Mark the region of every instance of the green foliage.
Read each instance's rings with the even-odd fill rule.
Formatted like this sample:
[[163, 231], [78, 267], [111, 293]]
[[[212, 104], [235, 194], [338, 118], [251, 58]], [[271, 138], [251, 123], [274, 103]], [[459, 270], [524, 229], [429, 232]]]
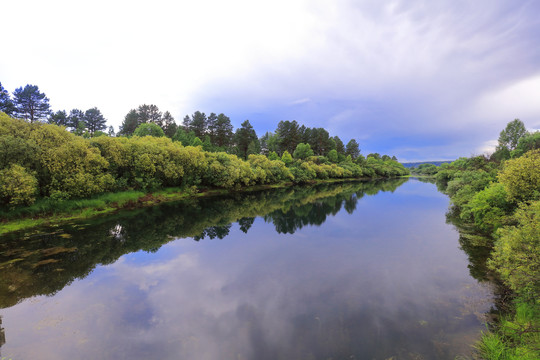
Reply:
[[338, 154], [337, 150], [333, 149], [331, 150], [330, 150], [327, 156], [328, 160], [333, 163], [337, 163], [338, 161]]
[[286, 150], [283, 153], [282, 158], [281, 156], [281, 161], [285, 163], [286, 165], [290, 165], [293, 161], [293, 159], [290, 153]]
[[536, 149], [540, 149], [540, 131], [538, 131], [533, 133], [525, 135], [519, 138], [518, 143], [515, 150], [511, 151], [511, 157], [516, 158], [521, 156], [527, 152]]
[[505, 186], [510, 201], [525, 201], [539, 198], [540, 194], [540, 150], [533, 150], [528, 152], [519, 158], [509, 160], [505, 162], [502, 170], [498, 176], [499, 181]]
[[355, 139], [351, 139], [347, 144], [345, 153], [355, 159], [360, 155], [360, 152], [359, 145]]
[[486, 233], [490, 234], [508, 222], [508, 217], [514, 209], [514, 205], [507, 200], [507, 194], [504, 186], [499, 183], [492, 183], [483, 190], [476, 193], [469, 202], [464, 205], [461, 215], [462, 219], [471, 219], [479, 229]]
[[27, 84], [24, 88], [20, 87], [15, 90], [13, 94], [13, 103], [15, 107], [14, 116], [25, 119], [26, 120], [32, 122], [46, 119], [50, 112], [49, 100], [44, 93], [40, 93], [38, 86]]
[[0, 201], [11, 206], [22, 205], [29, 205], [34, 202], [38, 184], [36, 178], [32, 175], [23, 167], [17, 164], [11, 164], [10, 166], [0, 171]]
[[280, 160], [280, 158], [275, 151], [271, 151], [268, 155], [268, 159], [271, 160]]
[[502, 278], [508, 286], [518, 294], [529, 300], [536, 300], [540, 299], [540, 201], [535, 201], [529, 205], [525, 205], [516, 211], [514, 217], [517, 222], [516, 226], [507, 227], [499, 229], [497, 233], [498, 239], [495, 244], [492, 261], [490, 262], [490, 266], [498, 271]]
[[161, 137], [165, 135], [163, 129], [159, 126], [157, 124], [151, 123], [143, 123], [136, 128], [133, 134], [140, 137], [144, 136], [148, 136]]
[[296, 159], [306, 159], [306, 158], [314, 155], [314, 153], [309, 144], [299, 143], [294, 151], [293, 156]]
[[511, 151], [517, 147], [519, 139], [527, 134], [527, 131], [523, 122], [518, 119], [514, 119], [514, 120], [508, 123], [505, 129], [501, 131], [498, 141], [499, 143], [498, 148], [506, 148]]

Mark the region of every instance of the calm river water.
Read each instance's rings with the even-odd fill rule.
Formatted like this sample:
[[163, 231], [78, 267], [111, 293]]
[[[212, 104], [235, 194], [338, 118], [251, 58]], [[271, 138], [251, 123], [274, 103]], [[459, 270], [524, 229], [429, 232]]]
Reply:
[[449, 199], [437, 191], [435, 185], [413, 179], [284, 189], [174, 204], [122, 213], [90, 223], [76, 223], [32, 234], [22, 234], [0, 237], [0, 357], [15, 360], [38, 359], [237, 359], [453, 359], [457, 356], [470, 356], [472, 344], [483, 328], [482, 315], [491, 308], [493, 295], [488, 285], [482, 284], [470, 276], [468, 255], [460, 248], [458, 230], [445, 222]]

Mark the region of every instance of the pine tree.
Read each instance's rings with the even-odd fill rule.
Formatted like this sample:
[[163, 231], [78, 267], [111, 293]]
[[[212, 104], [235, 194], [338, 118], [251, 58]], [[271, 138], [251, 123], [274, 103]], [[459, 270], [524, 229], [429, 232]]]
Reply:
[[84, 119], [87, 129], [92, 137], [97, 131], [101, 131], [107, 128], [106, 124], [106, 120], [98, 108], [94, 107], [95, 108], [88, 109], [85, 113]]
[[22, 118], [28, 121], [32, 122], [47, 118], [50, 112], [49, 100], [44, 93], [40, 93], [38, 86], [27, 84], [24, 88], [20, 87], [15, 90], [13, 94], [15, 109], [14, 113], [16, 117]]

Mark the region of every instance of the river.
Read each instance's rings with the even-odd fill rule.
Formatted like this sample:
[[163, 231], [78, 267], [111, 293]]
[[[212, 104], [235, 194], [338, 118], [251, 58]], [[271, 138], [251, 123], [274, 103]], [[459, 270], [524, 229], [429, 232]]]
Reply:
[[445, 220], [449, 200], [432, 185], [412, 178], [379, 182], [358, 182], [282, 189], [195, 200], [118, 213], [111, 217], [0, 237], [0, 357], [15, 360], [38, 359], [344, 359], [452, 359], [471, 355], [471, 346], [484, 328], [483, 315], [492, 307], [493, 293], [489, 285], [471, 277], [470, 255], [460, 248], [458, 231]]

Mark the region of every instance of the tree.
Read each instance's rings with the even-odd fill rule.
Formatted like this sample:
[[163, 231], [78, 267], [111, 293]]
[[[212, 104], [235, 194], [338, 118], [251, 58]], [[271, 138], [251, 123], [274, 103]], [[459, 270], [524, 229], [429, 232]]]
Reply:
[[0, 111], [6, 113], [6, 114], [11, 116], [14, 112], [15, 111], [15, 107], [7, 90], [4, 89], [1, 83], [0, 84]]
[[311, 132], [311, 136], [309, 144], [311, 145], [311, 147], [316, 155], [325, 155], [331, 148], [331, 144], [329, 134], [324, 128], [314, 128]]
[[248, 150], [251, 143], [258, 140], [256, 133], [248, 119], [242, 123], [240, 128], [236, 130], [235, 137], [235, 142], [238, 154], [241, 158], [246, 159], [249, 154]]
[[188, 131], [193, 131], [197, 137], [202, 138], [206, 135], [207, 129], [207, 118], [204, 112], [196, 111], [192, 116], [190, 121], [189, 122]]
[[499, 182], [504, 185], [510, 201], [526, 201], [535, 199], [540, 196], [540, 150], [533, 150], [528, 152], [521, 157], [506, 161], [502, 170], [498, 173]]
[[314, 155], [314, 153], [309, 144], [299, 143], [296, 148], [292, 156], [296, 159], [306, 159], [306, 158]]
[[279, 151], [278, 140], [279, 140], [276, 134], [275, 134], [271, 132], [266, 132], [259, 140], [261, 147], [261, 153], [264, 154], [268, 154], [272, 152], [276, 152]]
[[128, 136], [132, 135], [136, 128], [138, 127], [139, 123], [139, 117], [137, 112], [135, 109], [131, 109], [126, 115], [123, 122], [120, 127], [119, 132], [118, 134], [121, 135]]
[[167, 112], [163, 113], [162, 120], [162, 128], [166, 137], [172, 138], [176, 132], [178, 128], [178, 127], [173, 117], [169, 111], [165, 111]]
[[68, 117], [67, 122], [67, 126], [70, 130], [71, 132], [75, 132], [79, 127], [79, 123], [84, 123], [84, 116], [85, 116], [83, 111], [78, 109], [72, 109], [69, 114]]
[[15, 116], [26, 120], [32, 122], [42, 119], [44, 119], [49, 115], [50, 111], [49, 99], [47, 98], [45, 94], [40, 92], [38, 86], [27, 84], [24, 88], [20, 87], [15, 90], [13, 94], [14, 98]]
[[278, 143], [280, 152], [284, 152], [286, 149], [289, 153], [293, 153], [296, 147], [301, 140], [298, 123], [295, 120], [291, 121], [280, 121], [276, 130], [277, 135], [279, 140]]
[[156, 124], [154, 123], [142, 123], [144, 124], [140, 124], [135, 130], [133, 135], [141, 137], [144, 136], [149, 136], [160, 137], [164, 136], [164, 132], [162, 128]]
[[347, 144], [345, 153], [351, 156], [353, 160], [357, 158], [360, 154], [360, 151], [359, 146], [355, 139], [351, 139]]
[[331, 150], [330, 150], [327, 156], [328, 160], [333, 163], [337, 163], [338, 161], [338, 155], [337, 150], [333, 149]]
[[520, 138], [527, 134], [527, 131], [523, 122], [518, 119], [514, 119], [514, 120], [508, 123], [505, 129], [501, 131], [498, 141], [499, 143], [498, 147], [502, 148], [506, 148], [510, 150], [514, 150], [517, 146]]
[[211, 135], [210, 134], [212, 143], [218, 147], [223, 148], [227, 148], [231, 145], [233, 134], [233, 127], [229, 117], [222, 113], [220, 113], [217, 117], [215, 121], [212, 126]]
[[106, 124], [106, 120], [98, 108], [94, 107], [95, 108], [88, 109], [85, 113], [84, 119], [87, 129], [92, 137], [95, 133], [95, 132], [104, 130], [107, 128]]
[[336, 146], [335, 148], [339, 155], [340, 154], [345, 154], [345, 148], [344, 144], [341, 139], [337, 136], [334, 136], [333, 138], [335, 142]]
[[157, 106], [153, 104], [150, 105], [144, 104], [138, 107], [137, 112], [139, 118], [138, 120], [139, 124], [146, 123], [152, 123], [156, 124], [162, 128], [162, 114]]
[[282, 155], [281, 160], [287, 165], [291, 164], [293, 161], [293, 159], [290, 153], [286, 150], [285, 150]]
[[60, 110], [55, 113], [51, 114], [48, 120], [49, 123], [54, 124], [59, 126], [63, 126], [67, 127], [69, 123], [68, 115], [67, 114], [65, 110]]

